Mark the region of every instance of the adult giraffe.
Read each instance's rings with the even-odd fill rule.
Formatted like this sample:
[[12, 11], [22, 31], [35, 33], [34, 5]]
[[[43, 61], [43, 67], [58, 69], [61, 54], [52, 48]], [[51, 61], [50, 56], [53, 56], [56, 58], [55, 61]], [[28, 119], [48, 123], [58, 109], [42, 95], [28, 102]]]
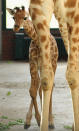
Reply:
[[[48, 131], [48, 119], [49, 107], [50, 99], [52, 88], [52, 83], [54, 79], [54, 73], [52, 70], [52, 66], [50, 58], [50, 41], [49, 39], [50, 35], [49, 26], [51, 18], [53, 12], [55, 13], [57, 18], [58, 18], [59, 23], [61, 23], [60, 29], [62, 26], [64, 21], [67, 35], [67, 40], [69, 45], [64, 41], [65, 46], [68, 52], [68, 64], [66, 73], [66, 77], [70, 88], [71, 90], [73, 104], [74, 114], [74, 131], [79, 131], [79, 58], [78, 60], [79, 56], [79, 0], [31, 0], [30, 3], [30, 14], [38, 36], [39, 40], [39, 46], [41, 50], [40, 55], [42, 60], [41, 71], [40, 69], [41, 80], [41, 84], [43, 92], [43, 98], [42, 111], [41, 118], [40, 131]], [[49, 48], [44, 48], [47, 46]], [[63, 32], [62, 35], [63, 37]], [[44, 57], [47, 56], [49, 57]]]

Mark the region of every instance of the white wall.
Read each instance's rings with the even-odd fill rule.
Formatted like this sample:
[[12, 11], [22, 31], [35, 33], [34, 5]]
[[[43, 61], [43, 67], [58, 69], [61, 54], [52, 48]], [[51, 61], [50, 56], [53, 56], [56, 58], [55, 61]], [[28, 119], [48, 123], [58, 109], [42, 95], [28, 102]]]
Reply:
[[2, 17], [2, 11], [1, 7], [2, 3], [1, 5], [2, 0], [0, 0], [0, 58], [1, 60], [2, 52], [2, 20], [1, 15]]
[[[30, 0], [6, 0], [6, 7], [9, 8], [13, 8], [17, 6], [20, 7], [23, 5], [27, 8], [25, 9], [28, 10], [30, 2]], [[9, 28], [13, 28], [14, 22], [14, 21], [11, 16], [7, 11], [6, 14], [7, 18], [6, 16], [7, 20], [6, 18], [6, 27]], [[56, 20], [54, 15], [52, 15], [52, 18], [50, 24], [50, 28], [59, 28], [58, 21]]]

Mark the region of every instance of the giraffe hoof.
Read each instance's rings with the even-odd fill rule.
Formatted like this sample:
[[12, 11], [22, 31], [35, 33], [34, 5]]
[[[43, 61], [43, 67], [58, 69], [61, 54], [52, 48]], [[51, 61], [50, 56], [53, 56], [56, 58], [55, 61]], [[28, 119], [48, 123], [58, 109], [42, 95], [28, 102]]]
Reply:
[[49, 124], [49, 129], [54, 129], [55, 127], [52, 123], [50, 126]]
[[74, 123], [72, 126], [72, 131], [74, 131]]
[[40, 128], [40, 122], [37, 123]]
[[31, 126], [25, 123], [24, 125], [24, 129], [27, 129]]

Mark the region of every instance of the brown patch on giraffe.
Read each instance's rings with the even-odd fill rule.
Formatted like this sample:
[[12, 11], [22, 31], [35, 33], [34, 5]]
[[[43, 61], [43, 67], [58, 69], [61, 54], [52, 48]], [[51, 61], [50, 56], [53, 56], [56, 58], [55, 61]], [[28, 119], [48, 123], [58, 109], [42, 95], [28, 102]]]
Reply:
[[48, 53], [45, 53], [45, 58], [48, 59], [49, 58]]
[[79, 1], [78, 3], [78, 9], [79, 7]]
[[37, 8], [33, 8], [33, 12], [37, 15], [42, 15], [42, 11], [41, 10]]
[[43, 23], [46, 27], [47, 25], [47, 21], [45, 20], [43, 20]]
[[56, 46], [55, 47], [55, 52], [59, 51], [58, 50]]
[[71, 11], [73, 12], [67, 12], [66, 16], [72, 18], [73, 18], [75, 11]]
[[73, 56], [70, 54], [69, 58], [73, 60]]
[[31, 71], [34, 71], [34, 66], [35, 66], [33, 62], [31, 65], [30, 63], [30, 67]]
[[29, 35], [30, 35], [32, 31], [30, 30], [27, 31]]
[[33, 11], [32, 13], [32, 20], [35, 20], [36, 19], [36, 15]]
[[74, 17], [74, 21], [76, 25], [79, 21], [79, 14], [78, 14]]
[[46, 40], [46, 36], [44, 35], [42, 36], [41, 37], [41, 42], [45, 42]]
[[79, 32], [79, 28], [76, 28], [75, 33], [76, 34], [78, 34]]
[[[58, 56], [58, 54], [55, 54], [54, 57], [57, 58]], [[56, 62], [55, 61], [55, 63], [56, 63]]]
[[76, 0], [67, 0], [64, 4], [65, 7], [72, 8], [76, 6]]
[[62, 18], [58, 17], [58, 21], [60, 21], [60, 19]]
[[72, 47], [73, 52], [74, 52], [78, 49], [76, 47]]
[[32, 36], [34, 38], [35, 38], [37, 34], [36, 33], [35, 31]]
[[49, 46], [48, 43], [46, 46], [45, 44], [45, 49], [47, 50]]
[[78, 47], [78, 53], [79, 51], [79, 45]]
[[68, 30], [70, 34], [72, 33], [73, 29], [73, 27], [68, 24], [67, 23]]
[[53, 67], [49, 66], [49, 70], [52, 70], [52, 68]]
[[63, 25], [61, 24], [58, 25], [61, 27], [63, 27]]
[[76, 38], [72, 38], [72, 40], [74, 43], [78, 42], [78, 39]]
[[37, 26], [38, 29], [40, 30], [44, 30], [44, 27], [42, 23], [38, 23]]
[[42, 1], [40, 0], [31, 0], [31, 3], [34, 4], [38, 4], [38, 5], [42, 3]]
[[75, 68], [75, 64], [74, 63], [70, 63], [70, 67], [73, 68]]

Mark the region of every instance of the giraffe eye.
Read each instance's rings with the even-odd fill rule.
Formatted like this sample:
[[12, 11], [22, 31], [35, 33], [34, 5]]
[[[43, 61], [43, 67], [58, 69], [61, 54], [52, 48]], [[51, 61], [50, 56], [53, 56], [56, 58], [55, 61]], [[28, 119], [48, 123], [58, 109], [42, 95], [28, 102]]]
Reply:
[[15, 17], [12, 18], [15, 20]]
[[27, 17], [24, 17], [24, 20], [27, 20]]

